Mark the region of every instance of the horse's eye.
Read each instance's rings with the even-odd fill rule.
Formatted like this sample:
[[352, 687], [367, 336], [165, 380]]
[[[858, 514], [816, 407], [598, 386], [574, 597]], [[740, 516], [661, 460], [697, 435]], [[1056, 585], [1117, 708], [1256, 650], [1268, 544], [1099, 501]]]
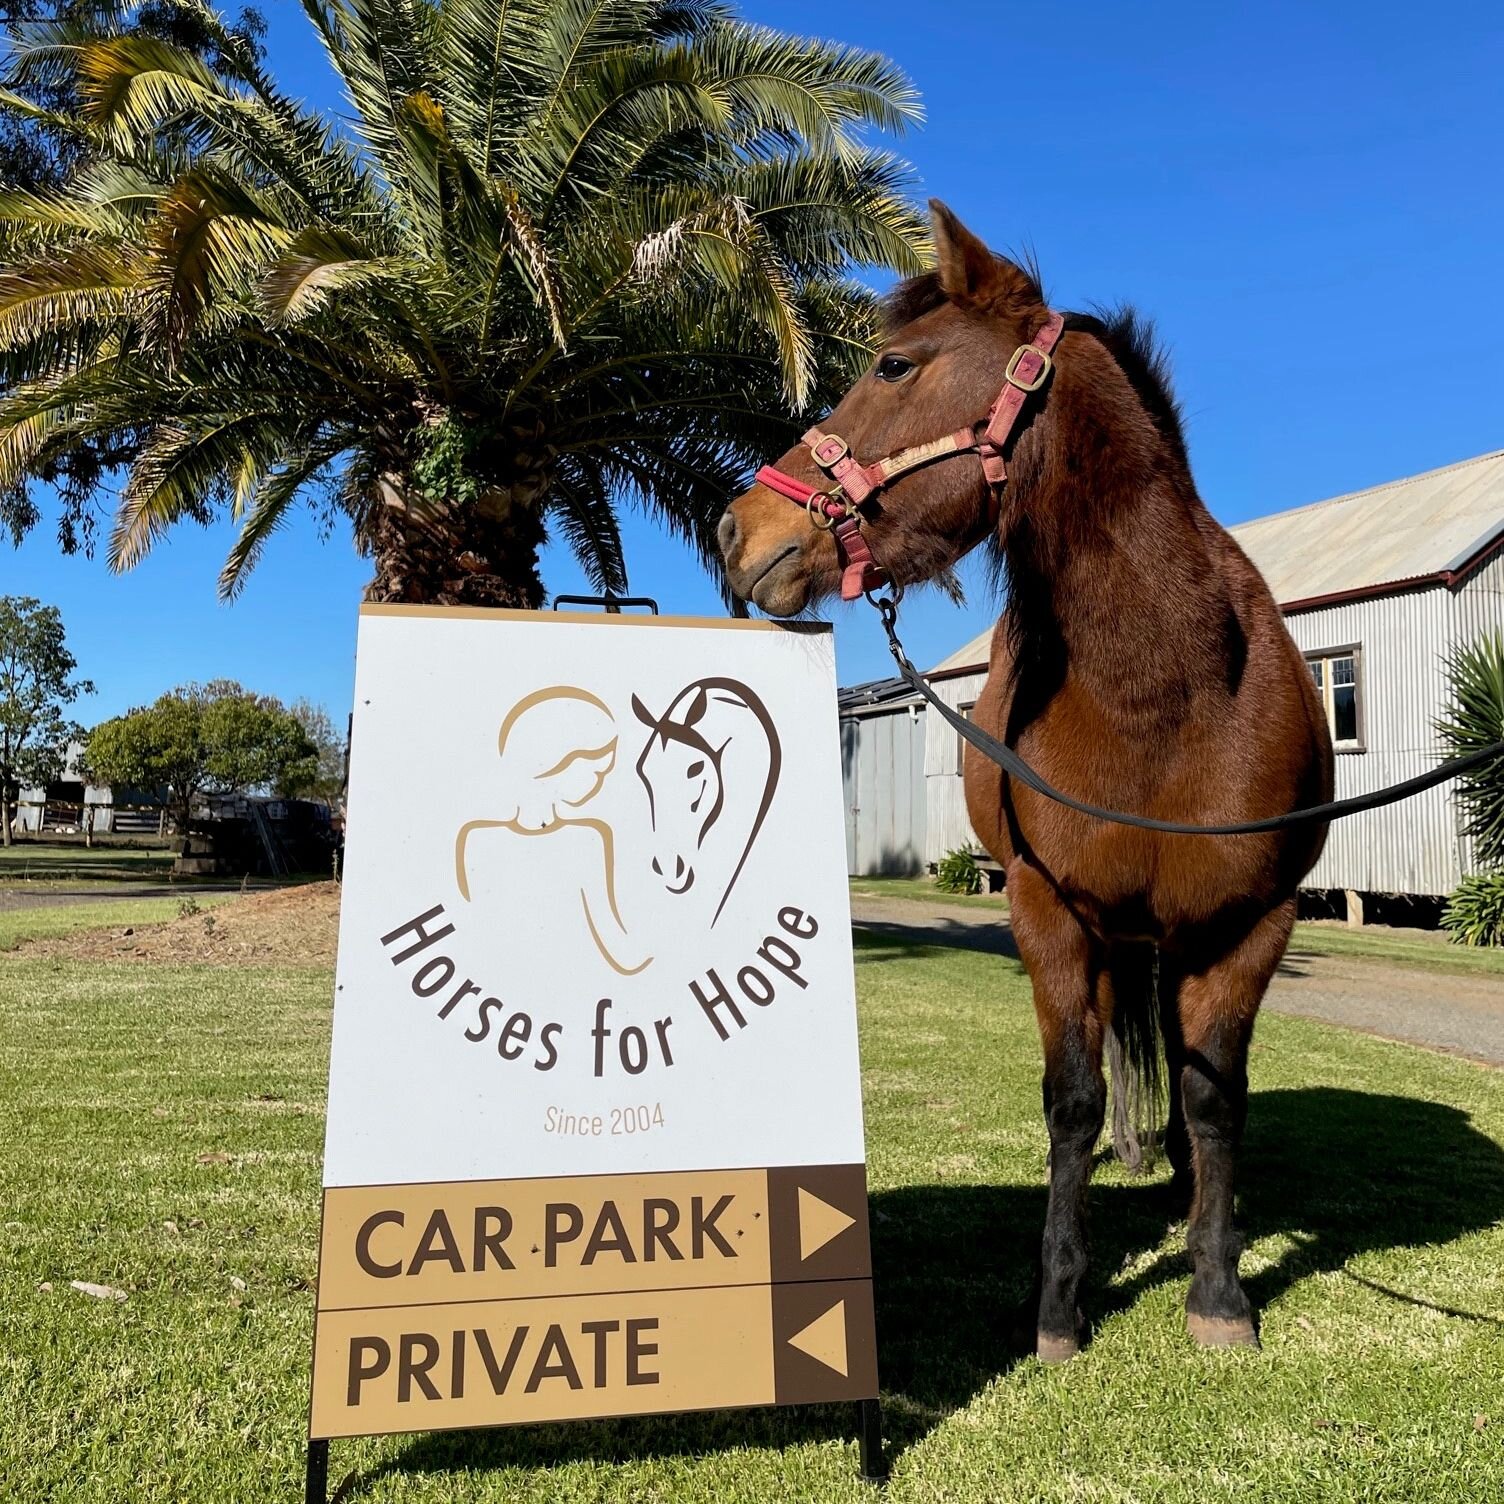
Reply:
[[700, 776], [704, 769], [704, 762], [701, 760], [697, 760], [686, 768], [686, 777], [691, 779]]
[[915, 369], [915, 364], [904, 356], [893, 354], [887, 354], [880, 359], [876, 367], [876, 375], [883, 381], [896, 382], [902, 379]]

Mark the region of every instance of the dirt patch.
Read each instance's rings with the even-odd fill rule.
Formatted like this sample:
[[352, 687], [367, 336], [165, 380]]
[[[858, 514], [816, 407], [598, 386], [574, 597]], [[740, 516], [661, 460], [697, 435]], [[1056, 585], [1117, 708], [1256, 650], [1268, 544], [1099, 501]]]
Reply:
[[23, 943], [14, 954], [26, 957], [54, 956], [72, 959], [139, 961], [168, 964], [223, 963], [259, 966], [332, 967], [335, 959], [340, 887], [328, 882], [246, 896], [160, 924], [113, 927]]

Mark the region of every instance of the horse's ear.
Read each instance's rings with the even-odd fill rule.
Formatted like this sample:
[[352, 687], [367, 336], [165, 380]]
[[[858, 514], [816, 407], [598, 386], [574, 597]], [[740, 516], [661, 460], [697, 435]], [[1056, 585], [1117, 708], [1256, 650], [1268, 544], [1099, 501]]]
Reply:
[[708, 697], [703, 686], [698, 689], [696, 696], [684, 715], [682, 724], [687, 727], [691, 727], [697, 724], [704, 716], [708, 708]]
[[646, 707], [635, 693], [631, 697], [632, 709], [639, 720], [650, 728], [657, 729], [657, 720]]
[[1042, 293], [1034, 278], [1026, 271], [993, 252], [939, 199], [931, 199], [932, 228], [940, 287], [948, 299], [957, 304], [984, 307], [1003, 305], [1014, 311], [1013, 304], [1033, 306], [1042, 303]]
[[996, 275], [996, 258], [987, 246], [975, 236], [940, 199], [930, 199], [932, 227], [940, 285], [947, 297], [956, 302], [985, 301]]

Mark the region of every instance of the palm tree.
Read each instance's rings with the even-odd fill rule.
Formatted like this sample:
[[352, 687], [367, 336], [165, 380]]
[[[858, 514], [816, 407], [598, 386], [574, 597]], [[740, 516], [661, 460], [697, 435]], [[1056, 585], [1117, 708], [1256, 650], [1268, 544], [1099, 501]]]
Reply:
[[[530, 606], [542, 603], [537, 554], [550, 526], [563, 534], [598, 589], [627, 588], [615, 502], [635, 498], [714, 561], [713, 522], [754, 458], [785, 448], [797, 415], [831, 399], [868, 357], [875, 305], [851, 268], [919, 269], [924, 232], [904, 193], [905, 168], [867, 139], [917, 119], [917, 97], [893, 64], [870, 53], [787, 37], [737, 21], [718, 0], [302, 0], [349, 97], [349, 124], [331, 122], [281, 94], [257, 57], [201, 0], [175, 0], [221, 40], [216, 61], [107, 21], [17, 25], [10, 32], [1, 107], [77, 139], [86, 159], [65, 190], [0, 193], [0, 492], [41, 473], [81, 445], [130, 454], [107, 551], [112, 568], [131, 567], [174, 522], [231, 512], [240, 526], [219, 587], [230, 598], [295, 504], [310, 502], [347, 519], [376, 565], [369, 600]], [[77, 109], [47, 109], [62, 84]]]

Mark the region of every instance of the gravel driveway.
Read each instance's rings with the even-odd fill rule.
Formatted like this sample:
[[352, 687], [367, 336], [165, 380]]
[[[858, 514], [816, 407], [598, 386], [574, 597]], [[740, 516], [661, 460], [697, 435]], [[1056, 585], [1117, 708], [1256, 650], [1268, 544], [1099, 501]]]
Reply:
[[246, 885], [236, 880], [223, 883], [181, 883], [173, 885], [127, 881], [95, 888], [67, 889], [0, 883], [0, 912], [37, 908], [147, 899], [201, 897], [207, 895], [233, 895], [267, 890], [275, 885], [254, 881]]
[[[1432, 971], [1375, 960], [1301, 953], [1297, 942], [1285, 958], [1264, 1002], [1267, 1008], [1504, 1066], [1504, 977]], [[853, 922], [858, 928], [905, 942], [954, 946], [1014, 957], [1017, 953], [1006, 915], [921, 901], [852, 897]]]

